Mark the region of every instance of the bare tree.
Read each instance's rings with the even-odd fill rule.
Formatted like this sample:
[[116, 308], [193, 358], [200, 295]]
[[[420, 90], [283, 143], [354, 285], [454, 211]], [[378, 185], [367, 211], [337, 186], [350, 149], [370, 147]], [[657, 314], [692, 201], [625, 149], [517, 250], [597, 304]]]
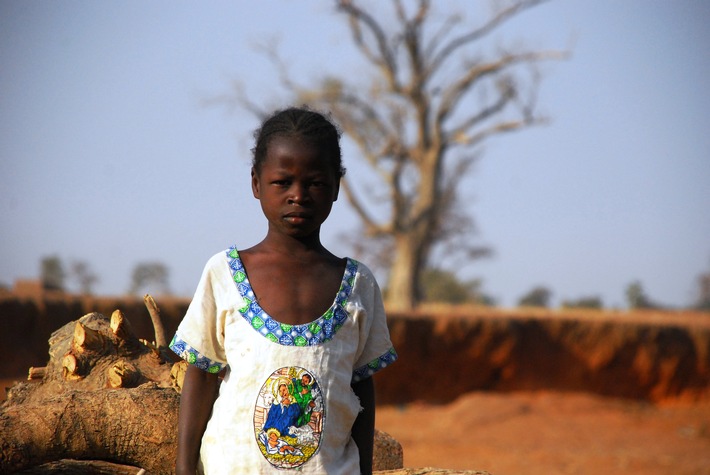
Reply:
[[[379, 12], [364, 9], [354, 0], [336, 0], [337, 10], [346, 16], [354, 44], [369, 66], [368, 88], [349, 82], [351, 77], [325, 77], [316, 88], [301, 87], [293, 83], [275, 54], [270, 55], [280, 69], [283, 84], [301, 101], [330, 111], [348, 138], [352, 139], [374, 173], [376, 182], [357, 185], [346, 178], [341, 186], [345, 195], [362, 222], [362, 229], [369, 242], [385, 243], [389, 250], [381, 255], [390, 256], [386, 297], [389, 308], [405, 309], [415, 307], [422, 297], [420, 281], [437, 245], [456, 243], [455, 250], [467, 258], [478, 256], [481, 250], [462, 237], [469, 235], [473, 228], [472, 217], [461, 209], [458, 198], [461, 182], [480, 153], [482, 145], [491, 137], [544, 123], [546, 119], [536, 112], [536, 98], [540, 77], [537, 66], [543, 61], [564, 59], [565, 53], [558, 51], [531, 51], [520, 45], [510, 49], [493, 43], [492, 36], [513, 18], [545, 0], [514, 0], [498, 3], [490, 15], [475, 25], [464, 23], [462, 16], [455, 14], [442, 18], [431, 11], [431, 2], [427, 0], [412, 2], [392, 0], [391, 17]], [[242, 96], [242, 104], [253, 110], [258, 109]]]

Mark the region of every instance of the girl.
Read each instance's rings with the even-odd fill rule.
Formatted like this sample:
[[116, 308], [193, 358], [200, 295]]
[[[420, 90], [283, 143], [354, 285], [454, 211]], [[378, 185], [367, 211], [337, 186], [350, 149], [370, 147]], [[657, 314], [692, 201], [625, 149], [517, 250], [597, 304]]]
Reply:
[[[244, 251], [233, 247], [212, 257], [207, 263], [192, 302], [171, 343], [171, 349], [190, 363], [184, 381], [179, 412], [177, 473], [237, 474], [272, 473], [278, 469], [303, 473], [342, 474], [371, 473], [375, 412], [373, 374], [397, 358], [390, 342], [380, 290], [369, 268], [352, 259], [335, 257], [320, 243], [320, 229], [338, 196], [340, 180], [344, 173], [337, 128], [321, 114], [306, 109], [292, 108], [275, 113], [257, 130], [251, 175], [252, 190], [269, 224], [265, 239]], [[217, 375], [225, 369], [223, 383]]]

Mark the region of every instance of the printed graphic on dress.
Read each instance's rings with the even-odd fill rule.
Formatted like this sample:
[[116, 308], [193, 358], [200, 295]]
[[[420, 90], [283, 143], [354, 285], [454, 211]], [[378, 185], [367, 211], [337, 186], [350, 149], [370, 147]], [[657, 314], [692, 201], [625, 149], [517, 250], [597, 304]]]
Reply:
[[262, 386], [258, 396], [254, 413], [254, 425], [256, 441], [262, 453], [272, 466], [281, 469], [291, 469], [299, 467], [315, 455], [320, 444], [325, 415], [322, 391], [316, 379], [312, 373], [302, 367], [282, 367], [273, 372]]

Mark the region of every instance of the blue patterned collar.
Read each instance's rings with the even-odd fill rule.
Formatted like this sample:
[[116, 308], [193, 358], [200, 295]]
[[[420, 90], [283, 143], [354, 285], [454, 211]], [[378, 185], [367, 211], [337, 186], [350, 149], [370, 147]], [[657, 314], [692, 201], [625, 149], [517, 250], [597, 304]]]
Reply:
[[312, 346], [321, 344], [331, 340], [339, 329], [345, 322], [348, 316], [344, 308], [351, 293], [358, 267], [358, 262], [347, 257], [346, 267], [339, 290], [333, 304], [322, 316], [310, 323], [298, 325], [291, 325], [278, 322], [264, 311], [259, 305], [253, 291], [236, 247], [232, 247], [226, 251], [232, 276], [238, 291], [245, 304], [239, 310], [244, 319], [258, 332], [271, 341], [286, 346]]

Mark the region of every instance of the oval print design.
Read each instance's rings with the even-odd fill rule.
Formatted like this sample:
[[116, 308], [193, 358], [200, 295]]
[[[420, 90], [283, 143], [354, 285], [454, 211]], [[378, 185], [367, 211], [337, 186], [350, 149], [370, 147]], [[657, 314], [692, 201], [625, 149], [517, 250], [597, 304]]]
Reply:
[[316, 379], [312, 373], [302, 367], [282, 367], [273, 372], [261, 387], [254, 412], [254, 427], [256, 440], [263, 455], [272, 466], [281, 469], [297, 468], [307, 462], [317, 451], [320, 444], [322, 429], [325, 417], [325, 411], [321, 389]]

